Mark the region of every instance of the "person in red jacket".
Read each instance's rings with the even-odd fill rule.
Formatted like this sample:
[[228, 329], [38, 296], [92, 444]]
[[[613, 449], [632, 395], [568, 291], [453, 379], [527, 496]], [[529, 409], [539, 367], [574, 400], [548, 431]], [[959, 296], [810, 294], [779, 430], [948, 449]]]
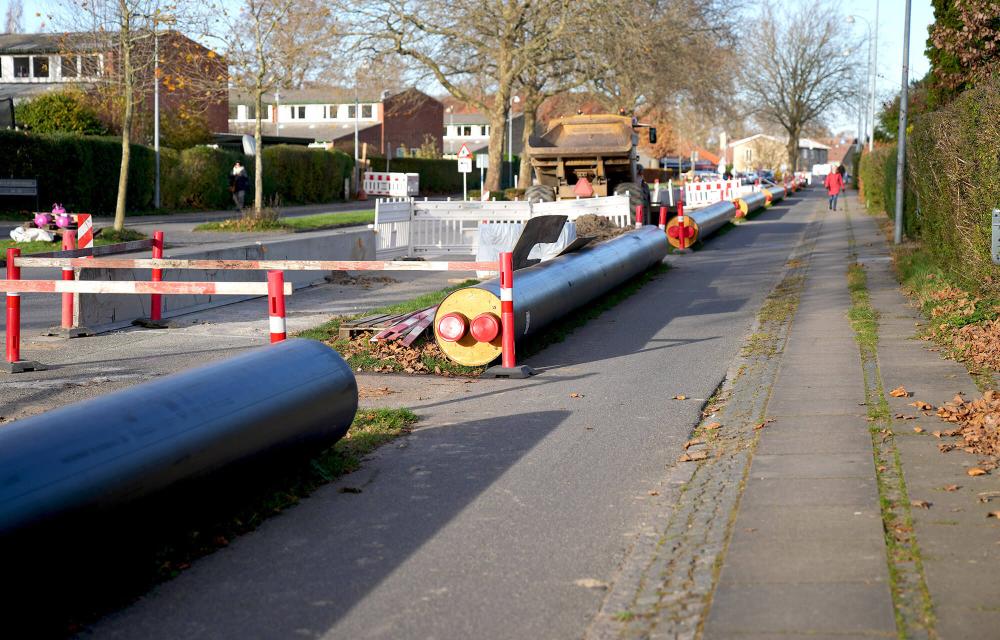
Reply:
[[825, 180], [824, 185], [828, 191], [829, 199], [829, 210], [837, 211], [837, 202], [839, 194], [844, 186], [844, 177], [845, 170], [843, 165], [839, 165], [836, 171], [830, 173]]

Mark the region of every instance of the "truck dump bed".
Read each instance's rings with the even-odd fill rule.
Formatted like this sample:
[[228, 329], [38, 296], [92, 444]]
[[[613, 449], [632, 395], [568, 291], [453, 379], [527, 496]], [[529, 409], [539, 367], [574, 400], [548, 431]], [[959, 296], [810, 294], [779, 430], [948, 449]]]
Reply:
[[532, 136], [529, 141], [528, 150], [530, 157], [535, 158], [586, 156], [628, 156], [632, 148], [633, 127], [631, 118], [622, 116], [608, 115], [577, 115], [557, 119], [553, 121], [548, 131], [541, 136]]

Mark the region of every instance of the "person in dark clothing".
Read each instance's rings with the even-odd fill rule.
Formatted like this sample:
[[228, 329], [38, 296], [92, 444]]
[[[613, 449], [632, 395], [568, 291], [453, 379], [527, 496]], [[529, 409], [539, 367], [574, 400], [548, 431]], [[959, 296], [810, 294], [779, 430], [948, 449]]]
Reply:
[[230, 176], [230, 188], [237, 211], [243, 211], [245, 195], [249, 187], [249, 181], [247, 171], [240, 162], [236, 162]]

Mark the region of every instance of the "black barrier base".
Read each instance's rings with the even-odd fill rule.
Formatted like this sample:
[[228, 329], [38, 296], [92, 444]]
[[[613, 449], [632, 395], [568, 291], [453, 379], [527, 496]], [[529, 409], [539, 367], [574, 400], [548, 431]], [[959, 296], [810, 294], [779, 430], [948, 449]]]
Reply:
[[40, 334], [44, 336], [55, 336], [67, 338], [75, 338], [84, 337], [92, 335], [86, 328], [80, 327], [65, 328], [61, 327], [53, 327]]
[[500, 366], [489, 367], [480, 377], [483, 378], [493, 378], [522, 379], [527, 378], [536, 374], [534, 370], [525, 365], [521, 365], [511, 368], [507, 368]]
[[42, 371], [47, 370], [47, 367], [37, 362], [31, 361], [20, 360], [15, 362], [4, 362], [0, 363], [0, 371], [13, 374], [34, 371]]
[[166, 329], [170, 327], [162, 321], [152, 320], [148, 318], [140, 318], [132, 321], [132, 325], [150, 329]]

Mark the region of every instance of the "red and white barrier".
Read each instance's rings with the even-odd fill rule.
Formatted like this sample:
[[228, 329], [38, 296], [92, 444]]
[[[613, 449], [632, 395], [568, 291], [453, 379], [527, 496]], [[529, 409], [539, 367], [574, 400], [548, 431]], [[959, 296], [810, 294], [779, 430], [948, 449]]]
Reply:
[[644, 210], [643, 205], [636, 205], [635, 210], [635, 228], [638, 229], [643, 226]]
[[[23, 280], [10, 278], [5, 281], [0, 281], [0, 291], [11, 293], [75, 293], [98, 294], [133, 294], [146, 295], [156, 293], [170, 295], [237, 295], [262, 296], [268, 293], [267, 283], [259, 282], [163, 282], [141, 281], [100, 281], [78, 280], [69, 281]], [[292, 294], [292, 285], [287, 282], [284, 286], [286, 296]], [[19, 277], [20, 267], [13, 266]]]
[[667, 219], [667, 207], [661, 206], [659, 209], [659, 221], [658, 228], [665, 231], [666, 227]]
[[27, 256], [17, 258], [20, 267], [75, 267], [117, 269], [190, 269], [213, 270], [251, 270], [322, 271], [496, 271], [497, 263], [490, 261], [335, 261], [313, 260], [214, 260], [95, 258], [78, 258], [36, 257]]
[[505, 369], [516, 369], [515, 344], [515, 322], [513, 302], [513, 254], [509, 252], [500, 253], [500, 290], [501, 312], [501, 366]]
[[[8, 291], [6, 295], [6, 359], [8, 363], [15, 363], [20, 361], [20, 293], [15, 291]], [[14, 283], [20, 279], [20, 268], [16, 263], [16, 259], [20, 252], [19, 248], [7, 248], [7, 271], [5, 284]]]
[[[74, 304], [74, 294], [65, 292], [62, 296], [61, 330], [70, 330], [73, 326]], [[62, 240], [62, 250], [75, 250], [75, 233], [70, 230], [64, 230]], [[74, 269], [71, 267], [62, 267], [62, 279], [66, 281], [71, 281], [75, 279]]]
[[419, 173], [401, 173], [365, 172], [363, 178], [363, 190], [368, 195], [399, 197], [416, 197], [419, 192]]
[[78, 249], [92, 249], [94, 245], [94, 233], [92, 216], [89, 214], [75, 214], [77, 219], [78, 229], [77, 233]]
[[[150, 320], [159, 322], [162, 318], [162, 299], [160, 294], [152, 294], [150, 297]], [[152, 254], [153, 260], [162, 259], [163, 255], [164, 235], [162, 231], [155, 231], [153, 239]], [[162, 282], [162, 269], [154, 268], [151, 272], [151, 280], [155, 282]]]
[[698, 208], [726, 200], [731, 200], [742, 194], [740, 180], [733, 179], [731, 180], [721, 180], [709, 182], [686, 182], [684, 188], [684, 201], [690, 208]]
[[285, 285], [282, 271], [268, 271], [267, 276], [268, 302], [269, 316], [270, 342], [275, 343], [285, 340], [287, 336], [286, 329], [286, 316], [284, 294]]

